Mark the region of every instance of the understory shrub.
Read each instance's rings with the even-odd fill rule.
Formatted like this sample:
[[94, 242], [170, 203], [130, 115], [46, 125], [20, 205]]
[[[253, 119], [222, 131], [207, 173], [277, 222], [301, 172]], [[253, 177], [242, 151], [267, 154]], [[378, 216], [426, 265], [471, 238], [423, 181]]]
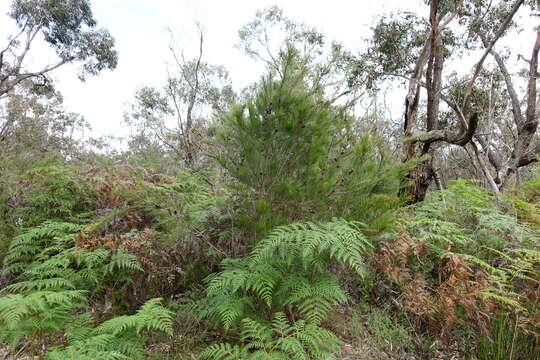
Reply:
[[280, 56], [280, 73], [270, 73], [244, 101], [219, 118], [216, 125], [215, 158], [233, 180], [230, 186], [236, 200], [235, 222], [246, 229], [254, 244], [276, 226], [299, 221], [329, 221], [333, 216], [369, 223], [372, 230], [386, 230], [391, 223], [392, 211], [401, 203], [398, 196], [399, 180], [409, 165], [396, 162], [386, 151], [378, 139], [366, 133], [358, 133], [353, 126], [355, 120], [347, 107], [335, 104], [328, 100], [323, 92], [314, 92], [309, 85], [309, 80], [295, 51], [290, 49]]
[[[81, 225], [68, 223], [47, 222], [28, 230], [13, 240], [5, 260], [7, 266], [3, 274], [13, 276], [11, 284], [3, 288], [0, 300], [0, 341], [10, 341], [14, 349], [22, 342], [30, 344], [29, 352], [42, 358], [58, 359], [66, 356], [93, 359], [141, 358], [143, 354], [139, 333], [144, 329], [171, 332], [171, 313], [160, 305], [161, 298], [150, 300], [134, 315], [117, 317], [106, 321], [94, 328], [91, 314], [83, 311], [88, 308], [91, 297], [103, 291], [106, 286], [126, 277], [122, 274], [142, 270], [135, 256], [119, 250], [112, 253], [104, 249], [88, 250], [75, 247], [75, 236], [81, 229]], [[59, 344], [69, 341], [69, 345], [58, 345], [50, 352], [49, 345]]]
[[225, 330], [232, 329], [239, 333], [238, 344], [214, 344], [203, 352], [202, 356], [209, 359], [329, 359], [341, 343], [333, 333], [319, 326], [333, 306], [347, 302], [349, 297], [342, 289], [336, 276], [330, 271], [333, 266], [345, 266], [361, 277], [364, 273], [365, 255], [372, 250], [372, 244], [359, 229], [360, 224], [337, 219], [327, 223], [299, 223], [278, 227], [256, 246], [247, 258], [226, 260], [222, 263], [223, 271], [207, 278], [206, 298], [196, 303], [193, 308], [201, 318], [206, 318], [212, 323], [222, 325]]
[[[400, 295], [396, 302], [412, 315], [419, 329], [423, 328], [445, 341], [449, 341], [457, 334], [457, 330], [481, 338], [479, 349], [503, 347], [503, 353], [525, 353], [525, 348], [537, 347], [540, 325], [538, 291], [540, 283], [540, 252], [537, 232], [519, 222], [511, 204], [480, 188], [462, 181], [457, 181], [446, 190], [433, 193], [429, 199], [411, 207], [398, 219], [399, 227], [392, 241], [381, 243], [379, 253], [373, 257], [375, 265]], [[516, 338], [529, 340], [519, 342], [524, 346], [523, 352], [515, 348], [519, 343], [506, 342], [497, 344], [502, 338], [496, 335], [500, 332], [501, 318], [507, 329], [514, 329]], [[540, 354], [537, 349], [529, 360]]]
[[[20, 219], [4, 260], [3, 279], [4, 286], [0, 295], [0, 341], [10, 343], [14, 353], [21, 352], [47, 358], [143, 358], [145, 353], [143, 344], [145, 336], [156, 331], [172, 334], [172, 313], [164, 308], [154, 294], [175, 291], [180, 283], [186, 284], [206, 275], [194, 271], [193, 276], [178, 267], [189, 262], [185, 259], [197, 251], [205, 262], [210, 262], [195, 233], [204, 231], [205, 223], [216, 214], [216, 197], [193, 176], [182, 174], [176, 177], [159, 176], [131, 167], [113, 169], [97, 168], [76, 171], [58, 164], [36, 168], [25, 175], [18, 188], [10, 196], [18, 203], [12, 216]], [[166, 284], [159, 288], [140, 286], [145, 280], [149, 284]], [[161, 264], [158, 272], [156, 264], [165, 258], [171, 265]], [[187, 249], [194, 249], [186, 255], [182, 252]], [[181, 262], [174, 254], [182, 254]]]

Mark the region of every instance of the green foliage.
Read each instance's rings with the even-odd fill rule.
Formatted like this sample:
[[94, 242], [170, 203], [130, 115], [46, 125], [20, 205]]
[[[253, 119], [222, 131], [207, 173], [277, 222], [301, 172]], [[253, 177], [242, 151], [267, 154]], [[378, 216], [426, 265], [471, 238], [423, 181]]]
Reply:
[[[318, 326], [335, 305], [346, 302], [348, 297], [339, 284], [338, 279], [328, 269], [331, 263], [347, 266], [357, 274], [362, 275], [365, 254], [371, 250], [372, 245], [359, 229], [357, 224], [340, 219], [327, 223], [297, 223], [277, 228], [256, 246], [248, 258], [237, 260], [227, 260], [222, 263], [223, 271], [208, 277], [207, 298], [196, 304], [195, 308], [200, 316], [223, 325], [225, 329], [241, 328], [243, 346], [215, 345], [205, 351], [203, 356], [214, 359], [241, 358], [256, 349], [252, 356], [271, 359], [275, 358], [314, 359], [328, 358], [330, 350], [335, 350], [337, 343], [334, 335]], [[285, 324], [285, 312], [293, 319], [302, 319]], [[275, 317], [272, 331], [271, 320]], [[280, 337], [272, 336], [275, 331]]]
[[[483, 357], [498, 356], [509, 350], [508, 343], [520, 338], [525, 349], [534, 348], [537, 343], [529, 334], [536, 334], [539, 328], [538, 317], [540, 309], [536, 294], [540, 278], [538, 271], [540, 260], [538, 245], [538, 232], [519, 222], [513, 205], [514, 199], [507, 200], [464, 181], [456, 181], [446, 190], [432, 193], [428, 200], [413, 206], [400, 217], [401, 229], [392, 245], [384, 245], [376, 263], [403, 292], [404, 307], [418, 317], [427, 319], [428, 327], [443, 338], [451, 336], [452, 330], [461, 327], [468, 332], [476, 331], [483, 335], [476, 335], [480, 340], [478, 351], [484, 353]], [[501, 325], [496, 318], [505, 318], [506, 325]], [[505, 333], [503, 327], [514, 329]]]
[[0, 309], [2, 312], [0, 319], [1, 328], [0, 333], [0, 340], [4, 341], [9, 340], [12, 344], [16, 344], [22, 339], [27, 336], [31, 339], [34, 337], [40, 339], [48, 333], [56, 333], [66, 326], [70, 319], [71, 312], [82, 307], [86, 304], [85, 292], [78, 290], [36, 290], [27, 293], [8, 295], [0, 297]]
[[5, 262], [7, 266], [4, 270], [5, 274], [18, 274], [16, 278], [18, 282], [5, 287], [3, 291], [25, 291], [46, 289], [69, 288], [89, 289], [94, 293], [99, 292], [104, 286], [103, 280], [107, 277], [118, 280], [125, 276], [124, 274], [136, 271], [143, 271], [135, 256], [126, 253], [121, 249], [113, 253], [103, 249], [91, 251], [75, 247], [75, 235], [81, 230], [82, 226], [69, 223], [46, 222], [25, 232], [14, 239], [5, 258]]
[[[254, 98], [249, 100], [245, 105], [235, 107], [223, 120], [223, 127], [219, 133], [219, 139], [224, 151], [215, 155], [222, 166], [226, 168], [233, 177], [254, 190], [279, 198], [288, 197], [295, 201], [308, 197], [309, 193], [319, 190], [315, 180], [321, 171], [322, 162], [327, 160], [328, 148], [332, 142], [332, 136], [350, 126], [350, 118], [344, 114], [338, 122], [338, 110], [318, 105], [317, 98], [308, 93], [298, 79], [284, 79], [280, 81], [271, 78], [264, 81], [261, 89]], [[329, 187], [328, 183], [319, 186]]]
[[377, 341], [383, 346], [390, 344], [392, 350], [398, 352], [404, 351], [404, 350], [412, 345], [412, 339], [405, 327], [391, 318], [389, 314], [379, 309], [374, 309], [368, 314], [367, 321], [368, 327], [373, 333]]
[[425, 41], [425, 37], [426, 29], [421, 19], [416, 14], [409, 12], [402, 12], [398, 14], [392, 14], [381, 17], [377, 22], [373, 28], [373, 35], [369, 42], [369, 47], [367, 53], [359, 60], [357, 73], [358, 81], [366, 81], [368, 89], [373, 88], [379, 77], [385, 74], [406, 74], [410, 73], [411, 64], [414, 63], [420, 54]]
[[517, 244], [533, 244], [535, 235], [529, 228], [518, 223], [517, 218], [512, 213], [497, 206], [495, 195], [485, 189], [472, 185], [465, 181], [460, 180], [451, 184], [447, 190], [432, 193], [430, 199], [413, 207], [414, 217], [406, 219], [405, 225], [408, 231], [415, 234], [416, 238], [432, 247], [436, 251], [442, 253], [446, 250], [450, 250], [454, 252], [471, 254], [487, 260], [493, 253], [488, 249], [501, 249], [510, 242]]
[[2, 289], [2, 293], [12, 293], [0, 297], [0, 341], [10, 341], [15, 347], [23, 338], [33, 344], [44, 344], [52, 341], [63, 332], [67, 333], [72, 344], [64, 348], [61, 347], [47, 354], [47, 358], [71, 357], [87, 355], [87, 359], [102, 358], [141, 358], [142, 348], [139, 333], [143, 330], [159, 330], [168, 333], [172, 333], [172, 313], [159, 305], [161, 299], [149, 300], [135, 315], [122, 316], [108, 320], [94, 329], [89, 326], [90, 318], [80, 313], [88, 304], [88, 295], [99, 293], [108, 281], [126, 280], [124, 273], [143, 270], [135, 257], [120, 250], [111, 254], [105, 249], [90, 251], [75, 247], [75, 234], [81, 230], [81, 225], [49, 221], [28, 230], [13, 240], [5, 260], [7, 266], [4, 272], [15, 277], [16, 281]]
[[162, 299], [152, 299], [147, 302], [133, 315], [126, 315], [113, 318], [102, 323], [96, 327], [81, 326], [69, 329], [67, 335], [72, 343], [67, 346], [59, 346], [47, 354], [46, 358], [51, 360], [71, 358], [84, 359], [135, 359], [144, 358], [144, 350], [140, 335], [143, 330], [150, 331], [160, 331], [172, 335], [172, 312], [160, 306]]
[[[521, 221], [536, 229], [540, 229], [540, 213], [538, 210], [538, 204], [540, 201], [540, 179], [532, 179], [526, 182], [512, 193], [508, 194], [507, 195], [508, 200], [515, 206], [517, 213]], [[538, 176], [535, 172], [532, 172], [535, 178]]]
[[66, 62], [79, 61], [83, 63], [79, 77], [84, 78], [85, 75], [94, 75], [105, 69], [115, 69], [119, 57], [114, 47], [114, 40], [108, 31], [96, 28], [97, 24], [93, 17], [89, 0], [80, 0], [64, 2], [27, 0], [13, 0], [9, 14], [21, 29], [33, 31], [39, 30], [43, 33], [45, 41], [52, 47], [60, 58]]
[[479, 335], [475, 358], [479, 360], [533, 360], [537, 359], [539, 354], [537, 347], [538, 345], [531, 334], [525, 334], [518, 329], [515, 321], [506, 316], [500, 316], [495, 319], [491, 336]]
[[27, 184], [28, 188], [23, 196], [23, 204], [18, 211], [23, 227], [29, 227], [37, 225], [46, 220], [78, 222], [85, 219], [90, 214], [93, 196], [92, 192], [88, 185], [83, 181], [82, 177], [77, 175], [76, 169], [56, 163], [54, 159], [48, 159], [42, 164], [40, 164], [23, 175], [23, 181]]
[[253, 95], [219, 119], [217, 131], [217, 142], [214, 156], [218, 161], [236, 181], [234, 190], [239, 196], [238, 222], [256, 233], [258, 239], [265, 236], [274, 226], [301, 220], [328, 220], [334, 216], [360, 220], [372, 224], [378, 229], [386, 227], [389, 213], [399, 203], [398, 192], [400, 175], [406, 166], [397, 164], [384, 152], [376, 139], [366, 134], [357, 134], [353, 127], [354, 119], [345, 106], [332, 105], [332, 101], [326, 98], [323, 90], [317, 91], [309, 90], [307, 70], [302, 67], [295, 51], [290, 50], [284, 55], [278, 75], [270, 75], [264, 79]]
[[169, 244], [188, 243], [194, 241], [193, 233], [202, 230], [211, 218], [218, 215], [218, 205], [222, 200], [204, 181], [213, 178], [206, 174], [193, 175], [188, 173], [180, 173], [174, 177], [160, 176], [160, 181], [150, 182], [138, 179], [135, 187], [126, 188], [118, 193], [124, 197], [136, 208], [142, 213], [152, 217], [155, 229], [161, 232], [161, 241]]
[[284, 313], [279, 312], [274, 314], [273, 322], [264, 322], [246, 318], [242, 320], [242, 327], [241, 336], [244, 346], [225, 344], [214, 344], [201, 353], [201, 359], [216, 360], [242, 360], [246, 359], [255, 360], [275, 360], [326, 359], [333, 359], [332, 352], [336, 351], [341, 342], [333, 333], [318, 326], [307, 322], [303, 320], [299, 320], [291, 324]]
[[339, 219], [329, 223], [318, 224], [314, 223], [298, 223], [279, 227], [257, 245], [248, 258], [237, 260], [226, 260], [222, 263], [223, 271], [208, 278], [207, 294], [209, 303], [203, 302], [200, 315], [222, 324], [227, 329], [246, 316], [259, 315], [266, 312], [282, 311], [290, 305], [294, 305], [299, 313], [311, 323], [319, 324], [333, 305], [347, 301], [347, 296], [341, 289], [336, 277], [326, 270], [331, 261], [348, 266], [359, 274], [363, 274], [364, 254], [372, 248], [369, 241], [358, 229], [356, 224]]

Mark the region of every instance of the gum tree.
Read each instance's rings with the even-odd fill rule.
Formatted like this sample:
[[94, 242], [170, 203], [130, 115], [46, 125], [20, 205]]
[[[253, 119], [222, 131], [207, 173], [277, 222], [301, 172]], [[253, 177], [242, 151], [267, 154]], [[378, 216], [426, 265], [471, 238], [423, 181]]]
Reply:
[[[487, 162], [486, 140], [476, 131], [480, 124], [489, 130], [491, 120], [488, 113], [480, 107], [477, 86], [485, 70], [489, 54], [495, 54], [496, 44], [513, 29], [517, 27], [515, 17], [520, 9], [536, 10], [538, 3], [524, 0], [486, 2], [474, 0], [432, 0], [427, 2], [430, 16], [423, 18], [411, 13], [389, 15], [381, 18], [374, 28], [368, 50], [359, 58], [356, 80], [373, 87], [382, 80], [397, 79], [404, 81], [407, 89], [404, 103], [402, 160], [406, 162], [418, 157], [422, 161], [406, 176], [409, 184], [406, 190], [412, 203], [423, 200], [431, 183], [438, 178], [433, 162], [434, 154], [446, 146], [458, 146], [471, 151], [473, 160], [491, 189], [497, 193], [507, 180], [500, 176], [498, 181], [494, 179], [493, 161]], [[507, 176], [515, 172], [517, 168], [528, 161], [523, 161], [525, 156], [529, 159], [530, 136], [535, 133], [536, 93], [537, 44], [530, 61], [528, 95], [530, 99], [527, 112], [530, 116], [528, 120], [515, 122], [519, 138], [512, 146], [516, 149], [513, 153], [514, 160], [506, 163], [504, 172]], [[456, 72], [456, 68], [461, 71], [465, 58], [475, 57], [473, 66], [466, 72]]]
[[[70, 63], [80, 64], [79, 77], [83, 81], [88, 75], [96, 75], [103, 70], [116, 68], [118, 56], [114, 46], [114, 40], [107, 30], [98, 28], [92, 13], [89, 0], [14, 0], [11, 4], [9, 15], [15, 22], [18, 31], [10, 36], [6, 44], [0, 47], [0, 142], [3, 146], [0, 152], [5, 156], [11, 147], [19, 141], [18, 137], [24, 129], [29, 129], [28, 124], [31, 123], [34, 129], [24, 136], [40, 134], [47, 137], [66, 124], [65, 119], [57, 119], [45, 110], [46, 120], [42, 120], [41, 110], [35, 111], [35, 105], [45, 108], [55, 107], [56, 95], [53, 100], [46, 95], [56, 93], [49, 79], [50, 72]], [[45, 42], [56, 53], [56, 59], [51, 63], [40, 67], [31, 65], [28, 60], [31, 56], [32, 50], [40, 41]], [[28, 116], [19, 114], [28, 113], [31, 107], [35, 121], [29, 122]], [[14, 104], [19, 104], [18, 108], [25, 105], [26, 111], [14, 111]], [[67, 123], [79, 122], [76, 116]]]

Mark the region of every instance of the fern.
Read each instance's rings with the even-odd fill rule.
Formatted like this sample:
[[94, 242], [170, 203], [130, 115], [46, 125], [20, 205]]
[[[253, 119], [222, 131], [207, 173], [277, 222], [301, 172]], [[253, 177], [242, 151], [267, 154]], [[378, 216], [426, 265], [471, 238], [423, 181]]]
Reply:
[[[225, 329], [240, 328], [242, 346], [223, 344], [212, 345], [202, 353], [202, 358], [213, 359], [319, 359], [328, 358], [339, 342], [334, 334], [319, 326], [333, 306], [348, 301], [348, 295], [342, 290], [336, 277], [328, 269], [332, 263], [348, 267], [361, 277], [364, 272], [364, 260], [366, 253], [372, 249], [371, 243], [358, 228], [359, 224], [337, 219], [329, 223], [297, 223], [277, 228], [256, 246], [248, 258], [222, 261], [222, 272], [207, 277], [207, 298], [195, 304], [194, 308], [199, 316], [221, 324]], [[285, 311], [296, 320], [291, 323], [285, 315]]]
[[86, 305], [86, 295], [84, 291], [78, 290], [44, 291], [35, 291], [25, 295], [21, 294], [14, 294], [0, 297], [0, 340], [9, 340], [13, 345], [26, 336], [40, 338], [47, 333], [55, 333], [61, 330], [69, 320], [72, 311], [82, 308]]
[[[474, 329], [489, 339], [493, 334], [493, 319], [500, 317], [513, 326], [516, 339], [520, 331], [526, 339], [531, 334], [537, 334], [539, 326], [539, 308], [536, 294], [540, 280], [538, 269], [540, 254], [538, 250], [538, 233], [518, 221], [515, 208], [504, 197], [495, 195], [464, 181], [456, 181], [446, 190], [433, 192], [427, 200], [411, 207], [399, 217], [401, 228], [392, 244], [383, 244], [383, 249], [374, 259], [380, 269], [388, 274], [388, 278], [402, 289], [403, 293], [400, 297], [405, 308], [415, 315], [426, 320], [430, 330], [439, 336], [448, 339], [455, 328], [462, 326], [468, 330]], [[493, 347], [500, 340], [493, 338]], [[499, 343], [502, 348], [508, 344]]]
[[305, 315], [306, 319], [311, 323], [320, 324], [327, 314], [335, 304], [340, 304], [346, 302], [348, 298], [344, 291], [340, 287], [336, 277], [331, 274], [321, 274], [315, 278], [309, 279], [307, 277], [293, 276], [288, 277], [279, 290], [279, 297], [284, 299], [284, 305], [296, 304], [300, 313]]
[[215, 344], [209, 347], [200, 354], [201, 359], [216, 360], [250, 360], [249, 348], [237, 345], [233, 345], [227, 343], [223, 344]]
[[[341, 289], [337, 280], [326, 268], [331, 261], [349, 266], [359, 275], [363, 275], [363, 261], [365, 253], [373, 247], [368, 239], [360, 232], [355, 224], [340, 220], [336, 220], [330, 223], [321, 224], [309, 223], [297, 223], [277, 228], [255, 248], [248, 258], [240, 260], [227, 260], [222, 263], [223, 271], [208, 277], [207, 299], [200, 303], [198, 312], [201, 316], [220, 322], [227, 329], [234, 325], [243, 317], [276, 309], [284, 309], [289, 306], [295, 307], [310, 323], [319, 324], [334, 304], [347, 302], [347, 296]], [[264, 304], [263, 309], [257, 307]]]
[[306, 268], [312, 265], [318, 255], [325, 254], [341, 263], [349, 266], [359, 274], [363, 274], [364, 264], [364, 253], [374, 247], [358, 228], [359, 224], [342, 220], [335, 220], [331, 222], [320, 224], [308, 222], [304, 223], [296, 223], [280, 227], [271, 232], [269, 236], [258, 244], [252, 253], [251, 257], [253, 262], [262, 263], [275, 260], [276, 257], [289, 263], [293, 260], [299, 260], [302, 266]]
[[56, 356], [81, 359], [88, 354], [87, 359], [133, 359], [142, 355], [142, 344], [139, 334], [144, 330], [156, 330], [171, 334], [172, 322], [172, 314], [160, 305], [160, 299], [149, 300], [135, 315], [118, 317], [107, 321], [96, 328], [89, 328], [90, 318], [79, 313], [87, 306], [87, 295], [98, 293], [103, 287], [104, 278], [129, 280], [126, 275], [131, 272], [142, 270], [137, 258], [121, 249], [111, 254], [108, 250], [98, 249], [93, 251], [77, 248], [74, 241], [75, 235], [83, 226], [58, 222], [45, 222], [39, 226], [30, 229], [14, 239], [8, 251], [6, 273], [13, 275], [15, 282], [1, 289], [5, 295], [0, 297], [0, 340], [8, 340], [14, 345], [25, 338], [31, 343], [42, 344], [50, 337], [65, 331], [73, 343], [65, 348], [56, 348], [47, 358]]
[[489, 192], [466, 181], [460, 180], [452, 183], [447, 190], [434, 192], [429, 200], [422, 202], [411, 207], [412, 212], [401, 218], [401, 222], [409, 232], [415, 234], [416, 238], [424, 242], [442, 257], [448, 248], [453, 252], [474, 254], [486, 259], [494, 254], [489, 249], [501, 250], [509, 241], [517, 244], [534, 243], [536, 234], [528, 228], [518, 223], [516, 218], [511, 212], [502, 210], [497, 204], [497, 199]]
[[46, 159], [44, 164], [29, 171], [23, 176], [23, 180], [28, 186], [23, 197], [27, 206], [19, 209], [17, 211], [25, 226], [32, 227], [40, 224], [44, 221], [64, 221], [77, 222], [82, 219], [87, 219], [92, 201], [91, 191], [82, 177], [78, 176], [75, 169], [64, 166], [60, 166], [52, 159]]
[[157, 298], [148, 301], [139, 309], [135, 315], [116, 317], [100, 325], [97, 329], [97, 333], [109, 333], [115, 335], [124, 332], [129, 329], [133, 329], [138, 333], [145, 329], [150, 330], [159, 330], [172, 335], [172, 312], [163, 308], [160, 304], [163, 299]]
[[74, 240], [74, 236], [82, 227], [76, 224], [61, 222], [57, 222], [47, 221], [38, 226], [33, 228], [14, 238], [10, 245], [9, 251], [3, 261], [8, 265], [19, 263], [13, 270], [9, 267], [5, 270], [8, 274], [16, 269], [20, 271], [21, 263], [31, 264], [37, 258], [45, 256], [48, 252], [44, 250], [49, 248], [54, 241], [56, 247], [67, 248], [73, 246]]
[[58, 347], [46, 355], [50, 360], [70, 358], [83, 359], [134, 359], [143, 357], [143, 346], [139, 335], [143, 331], [161, 331], [172, 336], [172, 319], [173, 313], [161, 306], [162, 299], [157, 298], [148, 301], [133, 315], [127, 315], [113, 318], [94, 328], [85, 327], [81, 324], [75, 328], [75, 333], [68, 334], [74, 341], [67, 347]]
[[131, 254], [127, 253], [121, 249], [115, 253], [111, 258], [109, 263], [106, 268], [107, 268], [107, 272], [112, 273], [118, 270], [123, 271], [121, 270], [138, 271], [143, 271], [143, 269], [138, 262], [137, 257]]
[[273, 322], [264, 322], [249, 318], [242, 319], [241, 339], [244, 345], [216, 344], [209, 347], [201, 353], [201, 358], [211, 360], [239, 359], [252, 360], [264, 359], [273, 360], [333, 359], [332, 353], [338, 349], [341, 343], [339, 339], [331, 332], [316, 325], [307, 323], [302, 319], [291, 324], [283, 312], [274, 313]]

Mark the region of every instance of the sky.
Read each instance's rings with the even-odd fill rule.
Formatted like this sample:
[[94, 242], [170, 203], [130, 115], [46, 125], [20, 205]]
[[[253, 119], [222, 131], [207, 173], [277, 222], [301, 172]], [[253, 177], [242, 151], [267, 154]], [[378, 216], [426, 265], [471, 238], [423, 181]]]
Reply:
[[[364, 39], [368, 37], [376, 16], [389, 11], [420, 11], [420, 0], [334, 0], [330, 1], [302, 0], [153, 0], [92, 0], [92, 9], [99, 26], [107, 28], [115, 38], [119, 57], [118, 67], [113, 71], [106, 71], [81, 83], [76, 76], [76, 66], [66, 66], [57, 70], [53, 76], [56, 85], [63, 95], [66, 109], [81, 114], [90, 122], [93, 129], [92, 136], [106, 135], [127, 136], [128, 130], [122, 122], [124, 113], [137, 88], [144, 85], [159, 86], [164, 83], [169, 57], [170, 29], [188, 56], [197, 54], [197, 44], [195, 20], [204, 23], [206, 28], [204, 53], [203, 57], [208, 63], [225, 66], [230, 73], [234, 88], [238, 90], [262, 76], [262, 67], [233, 46], [238, 42], [238, 30], [253, 18], [257, 10], [276, 5], [283, 9], [286, 16], [318, 28], [331, 40], [338, 40], [351, 50], [359, 49]], [[4, 43], [13, 28], [12, 20], [5, 15], [8, 11], [10, 1], [0, 0], [0, 44]], [[28, 65], [36, 64], [50, 58], [51, 54], [45, 46], [38, 46], [32, 54]]]
[[[92, 8], [98, 25], [107, 28], [115, 38], [119, 57], [118, 67], [113, 71], [106, 71], [81, 83], [76, 76], [76, 66], [65, 66], [53, 74], [57, 88], [62, 92], [67, 110], [82, 114], [90, 123], [95, 136], [106, 135], [124, 136], [129, 133], [122, 122], [124, 113], [137, 88], [144, 85], [159, 86], [164, 82], [169, 57], [170, 29], [178, 43], [186, 49], [186, 55], [195, 54], [197, 43], [195, 21], [203, 22], [206, 28], [204, 54], [204, 60], [213, 64], [225, 66], [229, 71], [235, 88], [240, 89], [262, 76], [262, 67], [233, 46], [238, 42], [238, 30], [245, 24], [252, 20], [257, 10], [276, 5], [283, 9], [286, 16], [318, 28], [332, 40], [339, 40], [352, 49], [359, 48], [363, 37], [367, 36], [375, 15], [386, 11], [399, 9], [410, 10], [417, 8], [418, 1], [404, 0], [349, 1], [345, 0], [321, 1], [291, 0], [287, 1], [237, 0], [92, 0]], [[5, 15], [9, 9], [9, 0], [0, 0], [0, 45], [4, 42], [12, 29], [12, 20]], [[28, 65], [36, 64], [51, 56], [45, 48], [37, 48], [33, 53]]]

